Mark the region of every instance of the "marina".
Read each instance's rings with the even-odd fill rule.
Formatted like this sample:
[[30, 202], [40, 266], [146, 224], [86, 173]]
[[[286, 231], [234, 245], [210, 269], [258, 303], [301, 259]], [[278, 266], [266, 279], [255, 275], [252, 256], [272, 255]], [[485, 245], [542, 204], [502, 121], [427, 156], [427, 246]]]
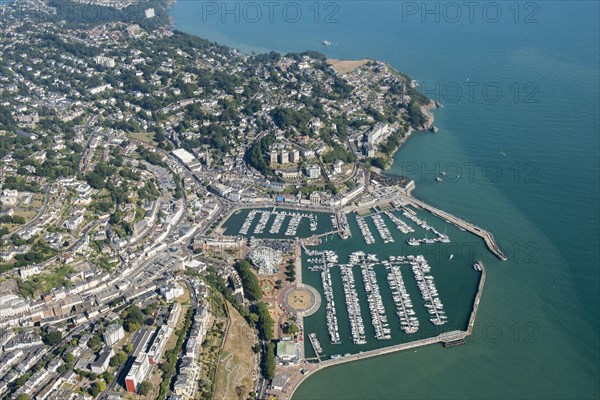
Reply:
[[410, 212], [406, 208], [403, 212], [404, 216], [412, 221], [423, 229], [427, 232], [431, 232], [437, 237], [433, 238], [426, 237], [422, 239], [417, 239], [411, 238], [407, 243], [412, 246], [423, 244], [433, 244], [437, 242], [446, 243], [451, 243], [449, 236], [436, 230], [433, 226], [429, 225], [425, 220], [421, 220], [416, 214]]
[[257, 210], [251, 210], [248, 214], [242, 226], [239, 231], [239, 233], [243, 235], [247, 235], [250, 228], [258, 212]]
[[217, 232], [225, 236], [244, 236], [248, 237], [280, 239], [308, 238], [312, 236], [319, 236], [329, 232], [336, 232], [333, 223], [336, 219], [335, 214], [274, 207], [256, 209], [249, 208], [233, 213], [217, 228]]
[[443, 305], [439, 298], [439, 294], [435, 285], [433, 276], [427, 274], [432, 270], [423, 256], [417, 256], [411, 263], [412, 269], [423, 299], [426, 303], [425, 306], [431, 316], [430, 321], [435, 325], [442, 325], [447, 323], [447, 317], [443, 309]]
[[342, 274], [342, 278], [345, 297], [350, 323], [352, 338], [354, 344], [365, 344], [366, 340], [365, 329], [362, 317], [360, 305], [353, 274], [352, 267], [348, 265], [340, 265], [340, 270]]
[[367, 245], [370, 245], [375, 243], [375, 239], [368, 226], [367, 223], [363, 217], [357, 214], [356, 216], [356, 220], [363, 236], [364, 240]]
[[396, 257], [392, 256], [391, 261], [383, 261], [388, 274], [387, 277], [389, 286], [392, 289], [394, 302], [396, 306], [398, 316], [400, 320], [402, 330], [407, 333], [416, 333], [419, 328], [419, 322], [415, 314], [410, 296], [405, 286], [399, 264], [395, 263], [396, 259], [404, 260], [404, 256]]
[[[340, 341], [333, 346], [327, 330], [319, 331], [332, 317], [328, 317], [325, 307], [305, 319], [306, 334], [315, 333], [321, 344], [323, 359], [336, 354], [354, 354], [432, 337], [468, 324], [470, 309], [477, 286], [478, 276], [472, 267], [474, 260], [463, 262], [461, 255], [450, 257], [450, 253], [441, 257], [431, 251], [425, 250], [420, 240], [415, 247], [403, 245], [409, 237], [399, 229], [391, 229], [390, 223], [398, 225], [390, 215], [397, 217], [403, 227], [410, 227], [416, 237], [429, 238], [431, 243], [444, 243], [452, 236], [454, 243], [452, 253], [457, 254], [460, 244], [472, 240], [471, 234], [460, 230], [449, 222], [433, 217], [431, 222], [425, 220], [426, 215], [422, 211], [406, 204], [390, 210], [375, 210], [370, 215], [364, 211], [350, 219], [349, 229], [352, 233], [347, 239], [327, 237], [318, 243], [303, 241], [303, 281], [321, 291], [321, 271], [327, 267], [331, 280], [324, 293], [328, 293], [331, 287], [331, 300], [335, 302], [335, 311]], [[365, 239], [374, 229], [378, 230], [371, 245]], [[388, 229], [394, 241], [385, 241], [384, 225]], [[307, 353], [309, 357], [314, 353], [307, 336]], [[318, 281], [313, 280], [313, 272], [318, 272]], [[451, 306], [447, 308], [446, 301], [451, 301]], [[423, 328], [426, 324], [434, 328]]]
[[406, 234], [414, 232], [414, 229], [411, 227], [406, 223], [391, 212], [386, 210], [385, 214], [396, 224], [398, 230], [402, 232], [404, 234]]
[[401, 196], [402, 199], [419, 208], [427, 211], [436, 216], [445, 220], [459, 228], [460, 230], [467, 231], [482, 238], [490, 251], [499, 259], [505, 262], [508, 258], [502, 251], [496, 242], [493, 234], [485, 229], [481, 228], [476, 225], [455, 216], [445, 211], [443, 211], [426, 203], [411, 196]]
[[271, 213], [267, 211], [261, 211], [261, 215], [258, 223], [254, 229], [254, 234], [261, 234], [263, 233], [266, 226], [270, 217]]
[[[391, 333], [385, 312], [384, 306], [374, 270], [374, 262], [377, 262], [376, 256], [369, 255], [365, 258], [362, 254], [360, 262], [360, 266], [364, 284], [367, 294], [367, 298], [373, 326], [375, 330], [375, 338], [379, 340], [391, 339]], [[366, 259], [369, 258], [373, 263], [367, 263]]]
[[380, 214], [376, 214], [372, 216], [372, 218], [380, 236], [384, 243], [393, 243], [394, 239], [390, 231], [384, 221], [382, 216]]
[[335, 304], [333, 297], [333, 293], [331, 277], [330, 272], [328, 268], [324, 268], [321, 272], [322, 282], [326, 301], [327, 319], [327, 325], [331, 343], [340, 343], [340, 338], [339, 331], [336, 313]]
[[[448, 311], [442, 301], [447, 290], [459, 283], [466, 271], [461, 267], [458, 273], [456, 261], [451, 262], [454, 255], [448, 254], [441, 259], [431, 260], [421, 246], [434, 243], [450, 243], [450, 235], [459, 243], [470, 240], [470, 233], [462, 230], [449, 220], [435, 218], [430, 223], [423, 211], [408, 202], [392, 203], [390, 208], [383, 205], [353, 213], [354, 219], [341, 211], [330, 214], [290, 209], [248, 209], [237, 214], [231, 229], [238, 225], [240, 235], [246, 231], [265, 237], [272, 235], [282, 239], [296, 239], [301, 253], [302, 283], [315, 288], [322, 296], [321, 308], [304, 317], [306, 359], [337, 361], [331, 356], [338, 356], [344, 359], [369, 351], [421, 340], [423, 336], [440, 335], [464, 324], [466, 330], [469, 317], [466, 309], [457, 309], [455, 304]], [[464, 290], [465, 305], [472, 301], [473, 282], [478, 279], [473, 272], [477, 270], [471, 261], [464, 265], [470, 273], [464, 284], [472, 289]], [[437, 272], [435, 279], [431, 271], [431, 261], [448, 265]], [[432, 324], [436, 329], [419, 335], [424, 324]], [[443, 287], [438, 284], [438, 273], [442, 277]], [[407, 246], [397, 242], [413, 244]]]
[[283, 213], [277, 213], [272, 225], [269, 231], [270, 234], [278, 234], [280, 231], [285, 218], [285, 214]]

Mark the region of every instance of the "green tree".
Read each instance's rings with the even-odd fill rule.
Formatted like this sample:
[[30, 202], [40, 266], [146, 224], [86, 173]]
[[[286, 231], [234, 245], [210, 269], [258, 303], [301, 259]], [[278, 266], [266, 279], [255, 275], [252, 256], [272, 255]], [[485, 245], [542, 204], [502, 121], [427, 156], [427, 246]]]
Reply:
[[72, 364], [75, 360], [75, 357], [70, 352], [66, 352], [63, 356], [63, 360], [68, 364]]
[[99, 335], [94, 335], [88, 340], [87, 345], [88, 347], [94, 351], [99, 351], [101, 347], [102, 349], [103, 343], [101, 339]]
[[109, 362], [110, 367], [115, 367], [119, 366], [123, 364], [127, 361], [127, 355], [123, 351], [119, 351], [113, 356]]
[[252, 270], [251, 264], [246, 260], [242, 260], [236, 264], [236, 268], [240, 276], [246, 297], [252, 301], [262, 300], [262, 294], [257, 276], [255, 274]]
[[99, 380], [93, 383], [97, 386], [100, 392], [102, 392], [106, 390], [107, 386], [106, 382], [103, 380]]
[[152, 389], [152, 385], [151, 383], [147, 381], [143, 381], [140, 385], [140, 394], [145, 396], [149, 394]]
[[274, 353], [275, 345], [272, 343], [267, 343], [263, 357], [262, 365], [263, 367], [263, 376], [268, 380], [272, 380], [275, 375], [275, 351]]
[[43, 334], [42, 339], [45, 344], [50, 346], [54, 346], [60, 343], [62, 339], [62, 333], [58, 331], [48, 331]]
[[258, 321], [256, 325], [259, 333], [259, 337], [263, 340], [271, 340], [273, 337], [273, 330], [274, 322], [269, 313], [268, 307], [266, 303], [261, 302], [256, 304], [251, 307], [252, 312], [258, 314]]
[[105, 371], [105, 372], [101, 374], [101, 378], [108, 384], [112, 383], [114, 380], [115, 379], [113, 375], [107, 371]]

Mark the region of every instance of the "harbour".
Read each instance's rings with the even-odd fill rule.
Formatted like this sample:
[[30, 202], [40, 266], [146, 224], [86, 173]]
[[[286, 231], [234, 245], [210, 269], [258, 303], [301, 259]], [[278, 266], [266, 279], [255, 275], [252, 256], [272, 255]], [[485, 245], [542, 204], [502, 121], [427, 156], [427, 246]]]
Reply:
[[304, 373], [351, 361], [437, 343], [449, 348], [462, 344], [472, 331], [485, 281], [485, 269], [467, 254], [440, 256], [443, 246], [457, 246], [472, 241], [473, 233], [462, 219], [437, 214], [419, 202], [418, 206], [398, 194], [394, 199], [383, 198], [366, 208], [350, 207], [331, 213], [310, 210], [281, 208], [243, 209], [223, 222], [220, 228], [225, 235], [237, 231], [251, 242], [260, 237], [263, 243], [285, 241], [296, 247], [298, 279], [296, 287], [310, 287], [319, 293], [322, 303], [302, 318]]

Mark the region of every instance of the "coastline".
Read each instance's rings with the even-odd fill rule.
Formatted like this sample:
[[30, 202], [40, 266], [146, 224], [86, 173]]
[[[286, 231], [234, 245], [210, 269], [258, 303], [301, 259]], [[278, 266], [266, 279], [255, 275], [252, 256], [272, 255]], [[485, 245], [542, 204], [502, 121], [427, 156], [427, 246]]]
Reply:
[[389, 165], [385, 168], [385, 172], [391, 169], [395, 161], [395, 157], [398, 152], [415, 131], [418, 132], [424, 133], [431, 129], [434, 125], [435, 117], [433, 111], [439, 108], [432, 99], [428, 104], [421, 106], [421, 110], [427, 118], [427, 122], [422, 126], [420, 130], [415, 130], [411, 125], [405, 135], [403, 136], [398, 145], [392, 152], [392, 153], [389, 157], [391, 161]]

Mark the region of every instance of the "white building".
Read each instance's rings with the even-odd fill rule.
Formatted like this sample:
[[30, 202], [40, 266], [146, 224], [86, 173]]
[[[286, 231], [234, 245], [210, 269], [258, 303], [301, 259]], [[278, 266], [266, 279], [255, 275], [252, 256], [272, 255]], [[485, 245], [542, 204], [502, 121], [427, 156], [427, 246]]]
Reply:
[[151, 369], [151, 365], [149, 361], [148, 356], [145, 352], [141, 352], [136, 358], [125, 379], [126, 386], [126, 390], [131, 393], [135, 393], [140, 385], [146, 378]]
[[148, 360], [151, 364], [155, 364], [159, 363], [163, 353], [164, 349], [169, 338], [173, 332], [173, 329], [167, 325], [162, 325], [158, 331], [153, 342], [148, 351]]
[[321, 169], [319, 165], [317, 164], [315, 164], [307, 168], [307, 176], [312, 179], [319, 178], [321, 175]]
[[79, 214], [68, 219], [63, 225], [66, 228], [72, 230], [76, 229], [83, 223], [84, 219], [83, 215]]
[[111, 347], [107, 347], [102, 351], [98, 357], [94, 362], [90, 364], [90, 368], [92, 372], [97, 374], [101, 374], [107, 370], [108, 368], [111, 357], [114, 355], [113, 349]]
[[124, 330], [122, 326], [118, 323], [114, 323], [109, 326], [105, 331], [103, 335], [103, 340], [107, 346], [113, 346], [121, 340], [124, 336]]
[[33, 266], [24, 267], [19, 269], [19, 273], [22, 280], [25, 280], [31, 277], [40, 273], [41, 273], [41, 270], [38, 265], [31, 265]]
[[379, 123], [372, 128], [367, 135], [367, 142], [371, 145], [376, 145], [382, 141], [388, 136], [391, 131], [388, 124]]
[[167, 302], [171, 302], [172, 301], [176, 298], [183, 295], [184, 294], [184, 290], [179, 284], [175, 283], [171, 283], [167, 285], [160, 288], [159, 291], [160, 293]]
[[96, 63], [105, 67], [112, 68], [116, 66], [114, 59], [107, 57], [101, 56], [97, 56], [95, 59]]

